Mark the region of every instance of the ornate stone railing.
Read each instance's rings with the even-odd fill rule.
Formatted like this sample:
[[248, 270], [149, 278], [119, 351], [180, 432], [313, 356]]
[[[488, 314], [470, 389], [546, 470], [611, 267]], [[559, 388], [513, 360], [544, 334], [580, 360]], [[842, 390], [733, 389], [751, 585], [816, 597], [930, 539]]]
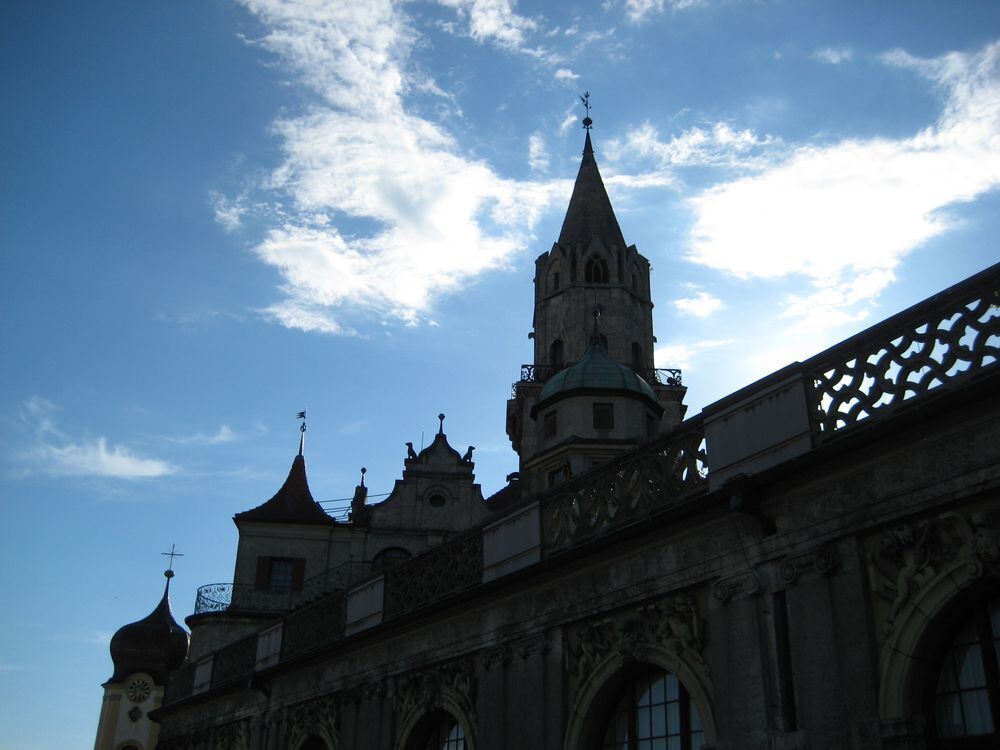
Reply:
[[803, 362], [810, 394], [814, 436], [821, 441], [876, 416], [885, 416], [905, 402], [977, 375], [984, 369], [997, 366], [1000, 352], [1000, 263]]
[[346, 596], [342, 591], [325, 597], [290, 614], [284, 619], [282, 643], [282, 661], [311, 651], [343, 638], [345, 626], [345, 604]]
[[481, 583], [483, 568], [483, 536], [480, 528], [426, 553], [385, 571], [384, 617], [389, 618], [421, 607]]
[[244, 584], [216, 583], [199, 587], [196, 598], [194, 614], [235, 610], [251, 612], [286, 612], [327, 593], [344, 589], [371, 574], [371, 562], [350, 561], [305, 580], [301, 590], [271, 591]]
[[700, 418], [688, 421], [636, 451], [602, 466], [566, 483], [541, 500], [542, 541], [544, 554], [549, 555], [577, 545], [663, 509], [679, 505], [692, 495], [704, 492], [707, 487], [707, 462], [705, 441]]

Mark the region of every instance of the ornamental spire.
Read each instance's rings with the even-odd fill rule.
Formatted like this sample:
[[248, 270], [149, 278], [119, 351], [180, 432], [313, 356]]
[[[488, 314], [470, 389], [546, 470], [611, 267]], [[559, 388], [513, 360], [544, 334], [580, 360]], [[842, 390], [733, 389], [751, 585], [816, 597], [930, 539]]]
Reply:
[[586, 115], [582, 121], [586, 134], [582, 160], [559, 238], [558, 243], [564, 244], [589, 246], [595, 238], [607, 247], [614, 245], [624, 249], [625, 242], [595, 160], [590, 131], [593, 124], [590, 114], [590, 91], [580, 97], [586, 109]]

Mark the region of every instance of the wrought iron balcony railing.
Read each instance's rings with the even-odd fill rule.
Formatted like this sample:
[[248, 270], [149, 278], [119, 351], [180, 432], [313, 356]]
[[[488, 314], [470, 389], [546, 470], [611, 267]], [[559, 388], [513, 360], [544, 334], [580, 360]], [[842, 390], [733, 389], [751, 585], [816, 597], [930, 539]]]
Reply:
[[307, 579], [299, 591], [260, 589], [248, 584], [216, 583], [199, 587], [197, 593], [194, 614], [232, 610], [248, 612], [286, 612], [327, 593], [344, 589], [372, 573], [371, 562], [350, 561]]
[[[546, 365], [526, 363], [521, 365], [520, 379], [512, 385], [512, 398], [516, 398], [519, 385], [532, 383], [540, 385], [562, 370], [576, 363], [568, 362], [561, 365]], [[634, 371], [647, 382], [653, 385], [682, 386], [682, 373], [680, 369], [674, 368], [641, 368]]]

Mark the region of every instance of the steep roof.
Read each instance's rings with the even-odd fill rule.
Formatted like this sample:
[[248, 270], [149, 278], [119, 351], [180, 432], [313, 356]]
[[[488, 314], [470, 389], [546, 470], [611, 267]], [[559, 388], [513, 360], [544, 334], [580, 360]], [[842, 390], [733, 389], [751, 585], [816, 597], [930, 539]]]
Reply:
[[608, 248], [613, 244], [621, 248], [625, 247], [624, 239], [595, 160], [589, 131], [588, 129], [582, 160], [559, 238], [558, 244], [582, 244], [587, 247], [596, 237]]
[[312, 497], [307, 481], [304, 456], [300, 453], [294, 460], [287, 478], [282, 486], [275, 495], [264, 503], [250, 510], [238, 513], [233, 517], [236, 522], [247, 521], [331, 525], [338, 523], [327, 514]]

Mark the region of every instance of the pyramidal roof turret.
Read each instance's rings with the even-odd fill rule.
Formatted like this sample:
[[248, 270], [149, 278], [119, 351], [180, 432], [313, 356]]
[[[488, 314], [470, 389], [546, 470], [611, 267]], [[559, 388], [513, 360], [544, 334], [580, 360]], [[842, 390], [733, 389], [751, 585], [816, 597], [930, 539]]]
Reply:
[[589, 126], [587, 130], [582, 160], [559, 238], [558, 243], [572, 245], [581, 244], [586, 247], [595, 239], [599, 239], [606, 247], [616, 245], [621, 248], [625, 247], [624, 239], [598, 168], [594, 155]]

